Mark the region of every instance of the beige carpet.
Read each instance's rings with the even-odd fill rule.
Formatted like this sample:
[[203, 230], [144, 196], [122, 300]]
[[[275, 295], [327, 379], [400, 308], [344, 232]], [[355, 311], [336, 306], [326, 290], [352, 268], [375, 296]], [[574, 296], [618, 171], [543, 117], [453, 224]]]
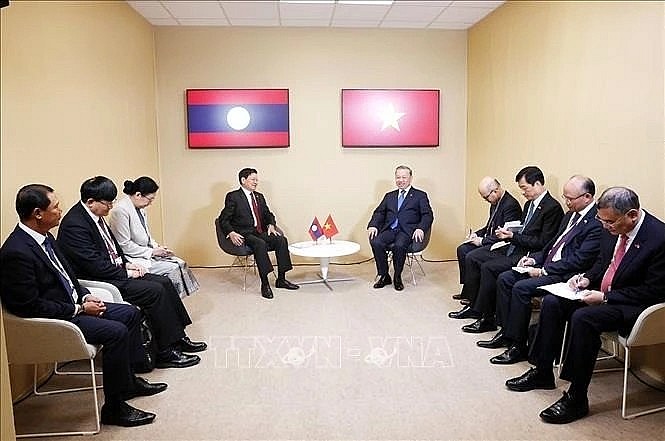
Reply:
[[[416, 287], [405, 277], [406, 289], [399, 295], [390, 286], [380, 290], [370, 288], [375, 269], [372, 262], [359, 265], [331, 266], [329, 278], [345, 275], [356, 276], [356, 281], [335, 283], [331, 292], [322, 284], [307, 285], [294, 292], [274, 289], [275, 297], [271, 302], [260, 297], [257, 278], [250, 276], [246, 293], [242, 291], [242, 272], [234, 269], [196, 269], [202, 289], [185, 301], [195, 324], [187, 330], [192, 339], [205, 339], [210, 346], [199, 366], [186, 369], [156, 370], [145, 376], [151, 381], [168, 381], [169, 389], [160, 395], [132, 400], [132, 405], [158, 413], [153, 425], [129, 429], [104, 425], [96, 440], [173, 440], [412, 439], [665, 439], [665, 412], [626, 421], [620, 418], [622, 372], [595, 375], [590, 388], [591, 415], [564, 427], [541, 423], [537, 413], [558, 399], [568, 383], [558, 380], [558, 390], [517, 393], [506, 390], [504, 380], [522, 373], [529, 367], [526, 362], [510, 366], [492, 366], [487, 359], [501, 351], [476, 348], [477, 336], [462, 333], [459, 327], [469, 321], [447, 319], [447, 312], [460, 307], [450, 296], [458, 291], [456, 263], [425, 263], [426, 278], [419, 274]], [[80, 426], [90, 425], [86, 392], [52, 398], [32, 397], [16, 406], [17, 431], [33, 430], [72, 421]], [[629, 384], [632, 403], [665, 401], [665, 393], [651, 391], [633, 379]], [[289, 273], [292, 282], [315, 278], [316, 267], [302, 266]]]

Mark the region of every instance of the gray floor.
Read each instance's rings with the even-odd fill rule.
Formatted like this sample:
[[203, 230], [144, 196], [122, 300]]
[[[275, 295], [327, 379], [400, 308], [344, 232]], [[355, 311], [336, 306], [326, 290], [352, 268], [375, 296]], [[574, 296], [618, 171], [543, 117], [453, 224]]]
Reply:
[[[400, 295], [391, 288], [371, 289], [374, 265], [331, 266], [330, 278], [346, 275], [357, 277], [355, 281], [334, 283], [332, 292], [322, 284], [308, 285], [295, 292], [274, 289], [275, 297], [271, 302], [260, 297], [257, 279], [250, 277], [246, 293], [242, 291], [242, 274], [239, 270], [219, 269], [195, 270], [203, 289], [184, 301], [195, 323], [187, 330], [192, 339], [205, 339], [211, 345], [199, 366], [181, 370], [157, 370], [145, 376], [152, 381], [168, 381], [169, 389], [160, 395], [132, 400], [134, 406], [159, 414], [154, 424], [138, 428], [103, 427], [96, 440], [299, 439], [665, 439], [665, 412], [626, 421], [620, 418], [622, 372], [595, 375], [590, 390], [591, 413], [587, 418], [562, 427], [541, 423], [537, 413], [558, 399], [568, 384], [558, 379], [559, 390], [510, 393], [503, 384], [506, 379], [523, 373], [528, 367], [526, 362], [510, 366], [491, 366], [487, 359], [499, 352], [475, 347], [477, 336], [461, 333], [460, 326], [468, 321], [447, 319], [447, 312], [460, 307], [450, 296], [458, 291], [456, 263], [425, 263], [426, 277], [419, 275], [417, 288], [409, 281]], [[91, 423], [84, 407], [87, 396], [81, 393], [55, 398], [30, 398], [16, 406], [17, 431], [73, 420], [81, 425]], [[652, 391], [631, 379], [631, 402], [665, 402], [665, 393]], [[298, 267], [289, 274], [291, 281], [314, 279], [316, 267]]]

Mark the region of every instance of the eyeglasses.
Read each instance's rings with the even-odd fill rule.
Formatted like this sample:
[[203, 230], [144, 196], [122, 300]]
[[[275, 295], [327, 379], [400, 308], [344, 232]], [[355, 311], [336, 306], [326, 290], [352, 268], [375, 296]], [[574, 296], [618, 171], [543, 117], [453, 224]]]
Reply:
[[626, 212], [615, 220], [611, 222], [600, 218], [596, 213], [595, 218], [595, 219], [599, 221], [603, 226], [608, 226], [613, 227], [622, 219], [626, 216], [628, 212]]
[[104, 205], [108, 208], [111, 209], [113, 206], [116, 200], [110, 201], [108, 201], [100, 200], [96, 202], [98, 202]]
[[149, 196], [145, 195], [142, 194], [141, 196], [146, 199], [150, 202], [153, 202], [155, 200], [156, 196], [157, 195], [153, 195], [155, 194]]
[[569, 197], [565, 195], [562, 195], [562, 197], [565, 201], [570, 202], [572, 202], [586, 195], [588, 193], [584, 193], [574, 197]]
[[481, 195], [482, 198], [487, 201], [490, 196], [498, 190], [498, 188], [496, 188], [492, 190], [486, 195]]

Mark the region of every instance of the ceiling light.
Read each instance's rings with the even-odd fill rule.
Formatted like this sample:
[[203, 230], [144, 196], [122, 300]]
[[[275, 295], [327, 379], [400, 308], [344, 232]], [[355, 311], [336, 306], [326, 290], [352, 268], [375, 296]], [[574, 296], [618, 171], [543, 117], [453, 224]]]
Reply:
[[393, 0], [338, 0], [337, 2], [338, 4], [361, 5], [391, 5], [393, 4]]

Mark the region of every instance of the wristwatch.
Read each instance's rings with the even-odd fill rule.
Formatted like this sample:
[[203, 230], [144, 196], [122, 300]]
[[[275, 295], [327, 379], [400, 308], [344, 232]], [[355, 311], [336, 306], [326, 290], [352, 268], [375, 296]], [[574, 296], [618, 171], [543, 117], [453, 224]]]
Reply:
[[607, 304], [608, 302], [608, 298], [607, 293], [603, 293], [603, 297], [602, 304]]

